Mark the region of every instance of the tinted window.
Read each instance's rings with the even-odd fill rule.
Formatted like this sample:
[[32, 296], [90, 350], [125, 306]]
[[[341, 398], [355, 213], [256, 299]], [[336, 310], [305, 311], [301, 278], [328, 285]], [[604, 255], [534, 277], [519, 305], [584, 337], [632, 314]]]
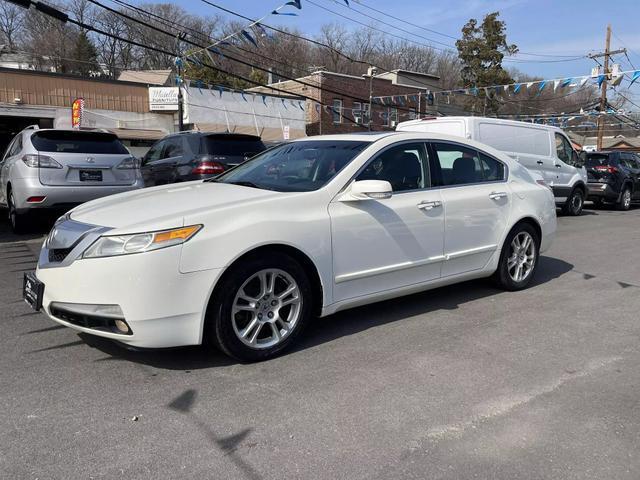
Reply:
[[588, 168], [592, 168], [598, 166], [613, 166], [617, 164], [613, 157], [605, 154], [588, 154], [586, 158], [585, 166]]
[[502, 181], [505, 177], [504, 164], [489, 156], [481, 152], [479, 152], [483, 177], [484, 181]]
[[183, 154], [183, 148], [182, 143], [183, 141], [181, 137], [173, 137], [166, 140], [165, 145], [164, 151], [161, 158], [168, 158], [180, 156]]
[[445, 186], [450, 185], [457, 185], [475, 183], [484, 181], [481, 162], [478, 152], [474, 149], [455, 144], [435, 143], [433, 145], [437, 155], [440, 168], [442, 181], [441, 184]]
[[419, 189], [430, 186], [428, 171], [428, 166], [424, 144], [418, 143], [414, 144], [404, 144], [393, 147], [386, 150], [369, 162], [365, 168], [355, 180], [381, 180], [388, 181], [395, 192]]
[[165, 141], [159, 141], [152, 146], [149, 150], [144, 157], [144, 163], [156, 161], [160, 159], [164, 147], [166, 143]]
[[240, 184], [278, 191], [309, 191], [316, 190], [322, 187], [368, 145], [368, 142], [350, 141], [321, 141], [308, 140], [294, 142], [275, 147], [242, 164], [219, 177], [215, 181]]
[[562, 135], [556, 133], [555, 138], [557, 158], [568, 164], [572, 164], [573, 149], [571, 145], [566, 138]]
[[248, 137], [244, 139], [240, 137], [212, 136], [206, 136], [202, 140], [205, 152], [214, 155], [252, 157], [266, 149], [262, 141], [253, 137]]
[[40, 151], [49, 152], [81, 153], [102, 154], [128, 154], [127, 150], [117, 137], [113, 134], [97, 132], [67, 131], [62, 130], [58, 131], [54, 130], [37, 132], [32, 135], [31, 140], [35, 148]]

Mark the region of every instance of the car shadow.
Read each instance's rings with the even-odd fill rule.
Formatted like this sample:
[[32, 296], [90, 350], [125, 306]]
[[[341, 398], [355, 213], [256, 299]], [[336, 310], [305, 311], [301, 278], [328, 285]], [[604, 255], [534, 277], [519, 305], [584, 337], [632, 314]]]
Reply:
[[[454, 310], [465, 303], [503, 293], [504, 291], [496, 287], [487, 279], [482, 279], [449, 286], [344, 311], [312, 322], [300, 342], [288, 352], [298, 352], [379, 326], [398, 321], [420, 314], [426, 314], [440, 310]], [[232, 365], [239, 363], [208, 346], [183, 347], [168, 349], [133, 349], [106, 339], [90, 335], [80, 334], [81, 338], [90, 346], [108, 355], [95, 361], [100, 362], [131, 361], [161, 369], [176, 370], [192, 370]], [[533, 282], [530, 288], [547, 283], [565, 274], [573, 269], [573, 265], [557, 258], [542, 256]]]
[[50, 231], [58, 215], [50, 213], [41, 213], [37, 215], [33, 215], [28, 226], [23, 233], [18, 234], [12, 233], [8, 218], [8, 214], [6, 208], [0, 208], [0, 246], [4, 244], [7, 245], [17, 244], [29, 240], [40, 239]]

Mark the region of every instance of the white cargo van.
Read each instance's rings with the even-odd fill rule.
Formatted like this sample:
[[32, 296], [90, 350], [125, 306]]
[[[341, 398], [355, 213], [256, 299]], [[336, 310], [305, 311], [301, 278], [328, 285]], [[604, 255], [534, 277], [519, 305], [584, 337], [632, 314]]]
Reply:
[[557, 205], [561, 207], [564, 213], [571, 215], [580, 215], [587, 192], [587, 174], [565, 133], [559, 128], [531, 123], [482, 117], [434, 117], [403, 122], [399, 123], [395, 130], [449, 134], [478, 141], [504, 152], [529, 169], [540, 174], [544, 180], [553, 190]]

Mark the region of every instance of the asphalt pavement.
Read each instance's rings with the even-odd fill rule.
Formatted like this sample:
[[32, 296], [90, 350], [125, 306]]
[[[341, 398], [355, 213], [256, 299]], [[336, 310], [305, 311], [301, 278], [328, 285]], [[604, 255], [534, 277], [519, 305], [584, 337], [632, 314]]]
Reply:
[[640, 479], [640, 208], [625, 212], [589, 209], [579, 218], [560, 217], [557, 241], [541, 260], [534, 287], [517, 293], [500, 292], [485, 281], [470, 282], [352, 310], [314, 321], [296, 350], [265, 363], [243, 365], [201, 347], [156, 351], [133, 351], [59, 326], [29, 309], [21, 298], [22, 274], [35, 267], [36, 255], [47, 227], [22, 237], [10, 234], [3, 219], [0, 227], [0, 479], [171, 478], [252, 479]]

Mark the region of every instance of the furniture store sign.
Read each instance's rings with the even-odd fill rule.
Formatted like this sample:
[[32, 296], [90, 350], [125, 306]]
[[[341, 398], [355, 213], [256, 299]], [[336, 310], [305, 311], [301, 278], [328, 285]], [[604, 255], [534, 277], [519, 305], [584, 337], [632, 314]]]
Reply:
[[178, 111], [178, 87], [149, 87], [149, 103], [151, 111]]

